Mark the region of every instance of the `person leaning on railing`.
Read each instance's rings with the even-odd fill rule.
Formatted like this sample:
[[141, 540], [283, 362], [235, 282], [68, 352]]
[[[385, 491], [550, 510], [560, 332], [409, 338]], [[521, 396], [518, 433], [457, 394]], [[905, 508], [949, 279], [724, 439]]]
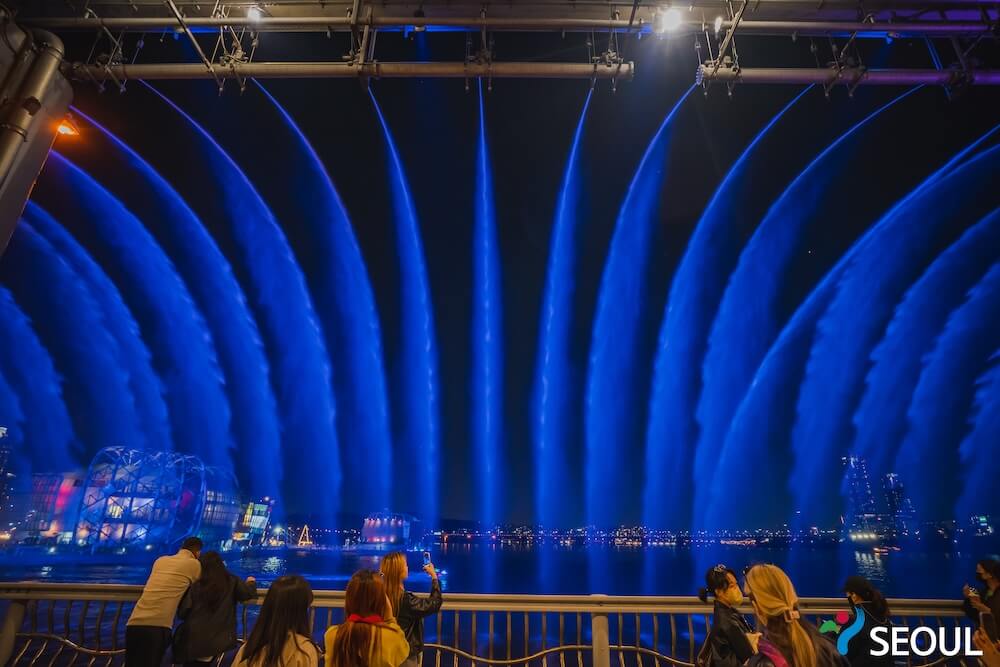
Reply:
[[1000, 561], [993, 559], [985, 559], [978, 562], [976, 568], [976, 578], [982, 590], [966, 585], [963, 588], [964, 603], [963, 608], [966, 614], [973, 622], [977, 628], [980, 623], [980, 614], [985, 613], [992, 613], [995, 618], [1000, 618]]
[[408, 658], [409, 646], [403, 633], [392, 614], [392, 610], [381, 576], [376, 572], [365, 569], [355, 572], [348, 584], [345, 596], [345, 622], [338, 626], [331, 626], [326, 632], [324, 638], [326, 667], [398, 667]]
[[863, 627], [849, 643], [846, 656], [852, 667], [892, 667], [895, 659], [888, 653], [883, 656], [872, 655], [876, 644], [871, 638], [871, 632], [877, 627], [889, 628], [890, 624], [890, 610], [887, 601], [880, 591], [876, 588], [863, 576], [855, 575], [847, 578], [844, 587], [848, 602], [851, 607], [851, 618], [843, 627], [850, 627], [859, 614], [863, 614]]
[[171, 641], [171, 632], [179, 602], [192, 584], [201, 576], [201, 566], [198, 559], [203, 543], [198, 537], [190, 537], [183, 541], [182, 547], [176, 554], [158, 558], [154, 563], [149, 577], [127, 623], [125, 667], [159, 667]]
[[431, 578], [431, 590], [429, 596], [421, 597], [405, 590], [404, 583], [409, 573], [407, 562], [403, 552], [391, 552], [380, 563], [380, 570], [391, 605], [392, 611], [405, 635], [409, 645], [409, 655], [405, 664], [409, 667], [415, 667], [423, 650], [423, 641], [424, 619], [440, 611], [443, 601], [439, 579], [433, 564], [429, 562], [422, 568]]
[[236, 610], [238, 604], [256, 598], [257, 594], [255, 577], [248, 577], [245, 581], [228, 571], [219, 553], [212, 551], [201, 554], [199, 559], [202, 566], [201, 576], [189, 589], [181, 601], [177, 612], [183, 623], [175, 631], [173, 641], [173, 664], [183, 663], [187, 667], [204, 666], [238, 646]]
[[735, 572], [720, 563], [708, 570], [705, 575], [706, 587], [700, 590], [698, 596], [702, 601], [707, 603], [709, 594], [714, 595], [714, 607], [712, 628], [698, 657], [697, 662], [698, 667], [738, 667], [746, 662], [755, 652], [753, 645], [760, 635], [754, 632], [744, 616], [737, 609], [743, 602], [743, 595], [740, 589]]

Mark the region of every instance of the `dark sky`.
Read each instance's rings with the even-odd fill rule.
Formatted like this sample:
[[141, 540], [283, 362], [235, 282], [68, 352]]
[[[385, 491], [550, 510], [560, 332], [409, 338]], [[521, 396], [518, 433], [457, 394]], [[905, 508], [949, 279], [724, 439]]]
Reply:
[[[469, 470], [470, 413], [469, 380], [474, 169], [478, 115], [474, 81], [469, 93], [460, 80], [385, 80], [371, 84], [394, 132], [418, 211], [431, 286], [440, 357], [441, 424], [443, 459], [442, 515], [469, 520], [473, 492]], [[542, 295], [556, 198], [573, 132], [587, 92], [587, 81], [497, 81], [486, 102], [503, 276], [505, 450], [509, 481], [507, 519], [528, 522], [532, 514], [530, 405]], [[667, 112], [692, 81], [696, 62], [692, 38], [628, 40], [624, 56], [637, 62], [636, 80], [619, 83], [615, 93], [602, 81], [595, 92], [583, 142], [584, 197], [580, 267], [576, 280], [573, 346], [582, 388], [598, 286], [618, 207], [646, 145]], [[394, 358], [400, 340], [398, 276], [384, 145], [368, 96], [357, 81], [264, 81], [297, 121], [319, 153], [347, 207], [369, 271], [382, 326], [390, 388], [398, 388]], [[801, 89], [792, 86], [738, 87], [731, 98], [718, 86], [706, 97], [697, 91], [681, 111], [670, 148], [649, 279], [650, 290], [643, 328], [655, 338], [673, 269], [704, 206], [728, 168], [759, 129]], [[284, 182], [273, 158], [282, 154], [256, 120], [267, 102], [252, 88], [241, 97], [231, 81], [221, 97], [210, 82], [164, 82], [156, 85], [207, 126], [247, 172], [272, 206], [280, 211], [282, 198], [302, 196]], [[875, 145], [872, 150], [898, 152], [901, 172], [909, 150], [920, 154], [919, 166], [942, 160], [997, 118], [999, 97], [994, 91], [974, 89], [948, 103], [943, 92], [925, 96], [924, 111], [900, 119], [911, 131], [911, 145]], [[788, 178], [848, 126], [900, 91], [861, 88], [852, 99], [840, 88], [827, 100], [817, 91], [804, 98], [783, 131], [787, 141], [773, 168], [759, 175], [762, 182]], [[167, 133], [147, 131], [165, 114], [162, 105], [133, 81], [124, 95], [80, 86], [76, 103], [125, 137], [141, 154], [179, 163], [199, 159]], [[543, 59], [581, 61], [587, 57], [584, 35], [496, 35], [496, 57], [501, 60]], [[449, 33], [426, 34], [407, 39], [397, 32], [378, 37], [380, 60], [462, 59], [465, 36]], [[800, 280], [789, 286], [791, 302], [798, 300], [868, 221], [833, 220], [815, 240], [816, 257], [795, 269]], [[263, 35], [257, 60], [337, 58], [347, 49], [346, 35], [333, 36]], [[745, 66], [813, 66], [807, 41], [740, 39], [739, 54]], [[930, 66], [922, 43], [863, 43], [866, 63]], [[859, 168], [857, 181], [830, 184], [863, 201], [895, 178], [893, 174]], [[141, 61], [191, 56], [185, 42], [147, 36]], [[293, 246], [305, 242], [301, 226], [282, 220]], [[70, 41], [71, 55], [84, 56], [90, 40]], [[575, 465], [581, 465], [582, 432], [576, 432]], [[635, 508], [624, 500], [623, 520], [635, 519]], [[636, 425], [645, 424], [645, 406], [636, 407]]]

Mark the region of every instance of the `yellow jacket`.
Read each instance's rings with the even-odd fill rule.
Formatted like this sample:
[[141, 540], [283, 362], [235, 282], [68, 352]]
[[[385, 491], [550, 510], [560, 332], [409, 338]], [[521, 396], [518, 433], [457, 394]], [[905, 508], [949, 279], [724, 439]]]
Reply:
[[[379, 634], [379, 653], [373, 657], [369, 667], [399, 667], [409, 656], [410, 648], [403, 632], [394, 618], [389, 618], [382, 624], [374, 626]], [[329, 627], [324, 636], [325, 656], [325, 667], [338, 667], [332, 660], [332, 648], [339, 625]]]

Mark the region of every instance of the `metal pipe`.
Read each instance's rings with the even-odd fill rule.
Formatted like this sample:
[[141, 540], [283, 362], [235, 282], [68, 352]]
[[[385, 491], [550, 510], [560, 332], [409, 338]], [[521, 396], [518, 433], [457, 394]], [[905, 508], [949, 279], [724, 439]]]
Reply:
[[6, 116], [0, 125], [0, 184], [6, 181], [19, 149], [26, 140], [34, 117], [42, 107], [42, 102], [54, 76], [58, 73], [64, 53], [63, 43], [54, 35], [36, 29], [33, 33], [36, 53], [30, 69], [25, 76]]
[[964, 81], [972, 85], [1000, 85], [1000, 70], [985, 70], [965, 72], [958, 70], [897, 69], [867, 70], [859, 68], [850, 68], [839, 70], [824, 68], [779, 68], [721, 69], [713, 76], [711, 65], [700, 65], [695, 78], [698, 83], [713, 82], [756, 84], [789, 84], [806, 85], [811, 84], [828, 85], [832, 84], [904, 86], [919, 85], [954, 85]]
[[[990, 32], [993, 26], [983, 21], [930, 21], [906, 23], [869, 23], [840, 21], [798, 20], [745, 20], [738, 23], [741, 33], [765, 35], [788, 34], [812, 35], [875, 34], [889, 34], [901, 36], [958, 36], [977, 35]], [[474, 31], [484, 28], [494, 31], [521, 31], [652, 32], [651, 22], [630, 26], [626, 19], [613, 19], [526, 17], [414, 17], [375, 16], [370, 20], [374, 28], [439, 27]], [[349, 16], [290, 16], [250, 18], [246, 17], [187, 17], [183, 20], [188, 28], [247, 27], [258, 32], [279, 31], [322, 31], [352, 28]], [[169, 17], [111, 17], [102, 19], [81, 17], [27, 19], [31, 24], [48, 29], [71, 30], [95, 30], [104, 27], [119, 31], [152, 31], [177, 28], [176, 20]], [[701, 31], [702, 23], [700, 19], [683, 22], [678, 30], [682, 32]], [[726, 19], [721, 26], [727, 29], [733, 27], [734, 21]]]
[[194, 35], [191, 31], [173, 0], [165, 0], [166, 4], [169, 8], [175, 19], [184, 32], [209, 73], [211, 73], [217, 84], [221, 86], [221, 82], [215, 72], [212, 62], [208, 59]]
[[[595, 65], [584, 63], [505, 62], [482, 63], [444, 62], [371, 62], [361, 66], [350, 63], [320, 62], [257, 62], [235, 64], [229, 69], [216, 72], [222, 77], [287, 78], [355, 78], [360, 76], [378, 78], [472, 78], [481, 77], [504, 78], [601, 79], [621, 78], [630, 81], [634, 75], [634, 63]], [[113, 76], [131, 79], [157, 80], [168, 79], [200, 79], [213, 77], [200, 63], [168, 63], [160, 64], [113, 65], [107, 68]], [[100, 79], [108, 75], [105, 67], [77, 63], [66, 67], [66, 75], [81, 80]]]

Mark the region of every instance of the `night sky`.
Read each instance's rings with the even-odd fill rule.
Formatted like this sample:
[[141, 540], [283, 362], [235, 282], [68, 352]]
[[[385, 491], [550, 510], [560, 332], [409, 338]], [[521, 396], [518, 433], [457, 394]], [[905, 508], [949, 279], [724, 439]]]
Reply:
[[[433, 304], [440, 368], [441, 514], [446, 518], [475, 519], [475, 498], [470, 451], [470, 341], [473, 221], [478, 99], [474, 80], [468, 93], [461, 80], [389, 80], [370, 83], [398, 144], [419, 217]], [[486, 98], [487, 130], [492, 161], [502, 274], [505, 520], [532, 522], [533, 504], [530, 402], [535, 370], [540, 313], [556, 199], [574, 129], [589, 88], [587, 81], [495, 81]], [[600, 281], [619, 206], [638, 162], [665, 114], [692, 83], [696, 62], [693, 38], [627, 40], [624, 57], [637, 62], [637, 76], [633, 82], [597, 83], [582, 143], [583, 190], [572, 331], [576, 420], [566, 425], [571, 437], [570, 467], [583, 473], [582, 402], [591, 332]], [[956, 152], [1000, 120], [998, 90], [971, 89], [949, 101], [942, 90], [919, 91], [891, 117], [892, 132], [867, 134], [864, 154], [841, 179], [828, 183], [854, 204], [854, 216], [834, 210], [812, 230], [782, 289], [782, 322], [880, 213]], [[384, 141], [367, 92], [354, 80], [261, 82], [290, 112], [321, 157], [348, 210], [369, 273], [382, 330], [390, 409], [400, 397], [398, 351], [405, 332], [399, 323], [399, 277]], [[731, 99], [719, 85], [706, 97], [697, 89], [679, 112], [666, 160], [641, 321], [640, 367], [652, 368], [655, 345], [672, 276], [697, 221], [719, 182], [755, 134], [802, 89], [794, 86], [737, 87]], [[211, 81], [153, 84], [205, 125], [243, 168], [279, 218], [293, 248], [303, 257], [310, 241], [307, 226], [292, 214], [310, 195], [298, 188], [281, 134], [266, 130], [276, 116], [262, 94], [251, 85], [242, 96], [232, 81], [220, 97]], [[851, 100], [840, 87], [827, 100], [819, 89], [808, 92], [781, 123], [779, 140], [769, 146], [767, 168], [753, 175], [747, 204], [769, 201], [819, 152], [851, 125], [903, 90], [860, 88]], [[185, 165], [202, 158], [186, 144], [165, 106], [135, 81], [124, 95], [79, 84], [75, 104], [110, 128], [165, 174], [189, 199], [197, 198], [198, 184], [185, 174]], [[495, 34], [498, 60], [548, 59], [578, 61], [586, 58], [585, 34], [524, 36]], [[465, 47], [462, 34], [383, 34], [378, 37], [378, 57], [383, 60], [460, 59]], [[347, 49], [346, 36], [265, 34], [255, 59], [336, 58]], [[745, 66], [814, 66], [807, 40], [739, 39], [740, 57]], [[644, 479], [643, 452], [648, 405], [638, 401], [618, 444], [628, 479]], [[862, 45], [868, 64], [931, 66], [922, 43], [872, 41]], [[147, 36], [142, 61], [190, 56], [185, 42]], [[580, 479], [566, 481], [567, 522], [578, 526], [585, 520]], [[623, 523], [641, 519], [641, 484], [633, 492], [612, 500]], [[87, 146], [58, 147], [99, 179], [102, 156], [87, 153]], [[405, 511], [413, 494], [424, 493], [400, 470], [393, 485], [397, 506]], [[639, 378], [636, 395], [648, 397], [651, 378]], [[81, 58], [89, 47], [89, 38], [69, 45]], [[344, 511], [365, 512], [347, 497]], [[646, 483], [670, 484], [653, 473]], [[308, 507], [288, 507], [290, 513], [309, 513]], [[830, 47], [820, 42], [820, 59]]]

